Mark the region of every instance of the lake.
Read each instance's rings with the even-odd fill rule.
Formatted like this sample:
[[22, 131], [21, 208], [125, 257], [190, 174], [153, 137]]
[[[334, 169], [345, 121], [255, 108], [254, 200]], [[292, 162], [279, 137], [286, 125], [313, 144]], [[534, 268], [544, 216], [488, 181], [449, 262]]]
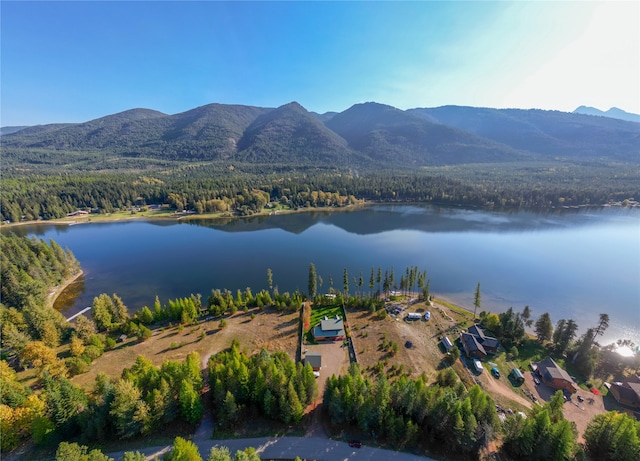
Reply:
[[518, 311], [529, 304], [535, 320], [542, 312], [549, 312], [554, 324], [561, 318], [576, 320], [581, 332], [597, 324], [599, 313], [608, 313], [612, 322], [601, 342], [605, 344], [625, 337], [640, 345], [640, 209], [608, 208], [567, 209], [538, 212], [526, 211], [496, 212], [431, 206], [374, 205], [350, 210], [288, 214], [238, 219], [213, 219], [193, 221], [141, 221], [63, 225], [42, 224], [16, 227], [12, 231], [54, 240], [73, 251], [84, 271], [84, 277], [62, 296], [56, 306], [68, 316], [91, 304], [95, 295], [118, 293], [132, 312], [153, 303], [157, 294], [163, 302], [194, 293], [202, 294], [204, 303], [213, 288], [236, 290], [251, 287], [254, 293], [267, 287], [267, 268], [272, 268], [273, 282], [281, 291], [307, 291], [309, 263], [313, 262], [322, 281], [317, 292], [327, 292], [332, 279], [334, 288], [342, 290], [344, 268], [348, 269], [352, 294], [356, 289], [353, 278], [362, 275], [367, 292], [371, 268], [394, 269], [397, 282], [407, 266], [427, 270], [433, 294], [472, 309], [476, 283], [481, 282], [482, 310], [501, 312], [511, 306]]

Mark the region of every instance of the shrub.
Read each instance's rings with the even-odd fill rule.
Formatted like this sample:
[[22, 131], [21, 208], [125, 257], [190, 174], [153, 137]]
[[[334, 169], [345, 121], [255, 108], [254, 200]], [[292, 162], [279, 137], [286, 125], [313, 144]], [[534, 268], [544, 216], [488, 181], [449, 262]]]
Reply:
[[116, 341], [115, 339], [111, 337], [107, 337], [105, 341], [105, 344], [106, 350], [110, 350], [114, 348], [116, 345]]
[[70, 376], [73, 376], [87, 372], [90, 368], [89, 364], [84, 360], [80, 357], [68, 357], [65, 361], [66, 366]]
[[100, 357], [103, 353], [103, 349], [100, 348], [94, 345], [87, 345], [85, 351], [83, 355], [88, 358], [90, 362], [91, 362], [95, 360]]
[[150, 338], [152, 337], [152, 331], [144, 325], [140, 325], [139, 331], [138, 333], [138, 337], [141, 341], [145, 341]]

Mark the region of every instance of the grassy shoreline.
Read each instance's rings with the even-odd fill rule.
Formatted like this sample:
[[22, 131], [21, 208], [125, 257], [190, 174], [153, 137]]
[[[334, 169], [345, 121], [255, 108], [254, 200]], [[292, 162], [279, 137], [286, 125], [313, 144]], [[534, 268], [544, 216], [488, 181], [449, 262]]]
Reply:
[[273, 209], [266, 209], [248, 216], [240, 216], [232, 214], [228, 212], [208, 213], [198, 214], [177, 212], [169, 210], [157, 210], [138, 212], [121, 211], [105, 214], [91, 214], [79, 217], [78, 216], [66, 217], [48, 220], [32, 220], [9, 223], [3, 223], [0, 228], [9, 228], [27, 225], [50, 224], [60, 224], [73, 225], [103, 222], [114, 222], [138, 220], [157, 220], [196, 221], [202, 219], [237, 219], [280, 214], [289, 214], [311, 212], [337, 212], [351, 210], [368, 205], [367, 201], [355, 204], [338, 207], [309, 207], [294, 209], [281, 208]]

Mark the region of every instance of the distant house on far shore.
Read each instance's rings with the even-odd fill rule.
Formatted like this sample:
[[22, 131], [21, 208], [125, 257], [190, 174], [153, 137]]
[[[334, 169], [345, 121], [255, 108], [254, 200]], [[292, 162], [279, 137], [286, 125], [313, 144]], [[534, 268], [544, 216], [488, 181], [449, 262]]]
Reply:
[[342, 319], [338, 316], [334, 318], [328, 319], [326, 316], [313, 330], [313, 336], [316, 341], [333, 341], [344, 340], [345, 336], [344, 324]]
[[77, 210], [73, 212], [67, 214], [67, 217], [72, 217], [77, 216], [86, 215], [90, 214], [86, 211], [82, 210]]

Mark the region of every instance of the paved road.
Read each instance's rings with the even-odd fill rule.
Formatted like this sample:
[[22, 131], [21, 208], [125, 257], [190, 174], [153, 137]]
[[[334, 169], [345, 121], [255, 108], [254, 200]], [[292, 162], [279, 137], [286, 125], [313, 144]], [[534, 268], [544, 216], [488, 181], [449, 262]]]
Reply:
[[[348, 443], [320, 437], [264, 437], [260, 438], [219, 440], [196, 440], [201, 456], [206, 459], [211, 448], [215, 446], [227, 446], [233, 455], [237, 450], [242, 450], [248, 447], [253, 447], [257, 449], [261, 457], [266, 459], [275, 458], [288, 458], [293, 459], [297, 456], [304, 459], [322, 461], [363, 460], [404, 461], [436, 461], [431, 458], [405, 453], [365, 446], [359, 449], [349, 447]], [[138, 450], [152, 460], [156, 456], [160, 457], [171, 449], [167, 447], [151, 447]], [[122, 461], [123, 452], [108, 454], [117, 461]]]

